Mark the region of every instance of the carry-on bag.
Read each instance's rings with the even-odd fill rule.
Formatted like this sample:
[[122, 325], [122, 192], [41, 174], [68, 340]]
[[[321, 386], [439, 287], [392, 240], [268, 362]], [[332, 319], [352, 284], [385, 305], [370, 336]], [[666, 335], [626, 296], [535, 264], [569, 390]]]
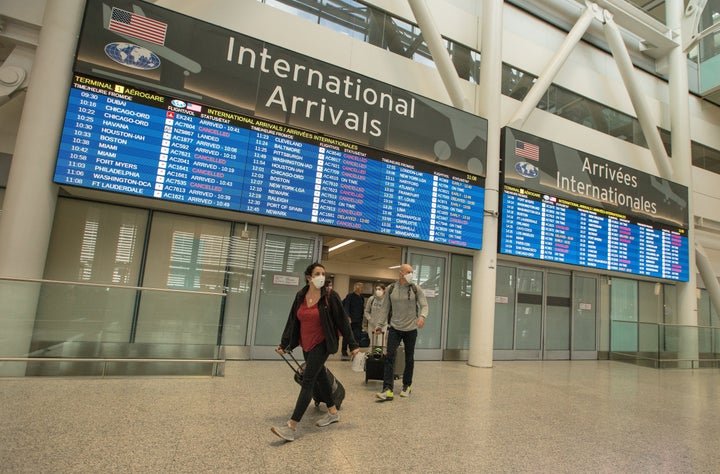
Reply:
[[[335, 403], [336, 408], [340, 409], [345, 396], [345, 390], [342, 384], [327, 367], [323, 367], [331, 387], [333, 399]], [[292, 353], [292, 351], [285, 351], [285, 354], [280, 354], [283, 359], [290, 367], [294, 373], [294, 380], [301, 386], [303, 379], [303, 372], [305, 367], [305, 363], [300, 364], [296, 359]], [[319, 396], [318, 381], [313, 388], [313, 399], [317, 408], [322, 401]], [[286, 356], [287, 353], [294, 362], [294, 365], [290, 362]]]
[[358, 352], [354, 357], [352, 361], [351, 367], [352, 371], [357, 372], [363, 372], [365, 369], [365, 360], [368, 354], [364, 352]]
[[[369, 380], [384, 380], [384, 369], [386, 358], [386, 354], [384, 353], [385, 337], [386, 337], [384, 332], [381, 336], [373, 332], [371, 350], [367, 355], [365, 361], [365, 383], [367, 384]], [[379, 342], [378, 339], [382, 339]]]

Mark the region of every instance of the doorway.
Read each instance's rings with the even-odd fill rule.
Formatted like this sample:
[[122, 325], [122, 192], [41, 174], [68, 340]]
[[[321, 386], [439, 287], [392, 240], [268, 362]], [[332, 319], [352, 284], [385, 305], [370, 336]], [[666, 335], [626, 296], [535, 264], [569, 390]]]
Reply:
[[552, 360], [597, 359], [597, 277], [558, 270], [502, 266], [498, 265], [494, 338], [494, 360]]

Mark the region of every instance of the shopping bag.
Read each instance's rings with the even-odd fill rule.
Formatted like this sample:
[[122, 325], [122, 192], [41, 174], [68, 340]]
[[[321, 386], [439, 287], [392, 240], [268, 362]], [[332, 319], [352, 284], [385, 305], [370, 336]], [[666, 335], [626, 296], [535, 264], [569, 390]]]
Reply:
[[368, 353], [362, 352], [358, 352], [354, 357], [352, 361], [352, 367], [351, 367], [354, 372], [363, 372], [365, 365], [365, 359]]

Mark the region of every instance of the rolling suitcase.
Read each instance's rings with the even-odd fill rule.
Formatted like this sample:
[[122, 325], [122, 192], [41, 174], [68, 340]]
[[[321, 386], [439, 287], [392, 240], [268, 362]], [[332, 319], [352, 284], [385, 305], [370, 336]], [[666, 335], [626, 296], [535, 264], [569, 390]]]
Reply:
[[[326, 375], [330, 384], [333, 398], [336, 408], [339, 410], [345, 397], [345, 390], [342, 384], [327, 367], [324, 367]], [[294, 380], [301, 385], [303, 380], [303, 371], [306, 363], [301, 364], [297, 361], [291, 351], [286, 351], [285, 354], [280, 354], [281, 356], [294, 372]], [[317, 408], [322, 401], [319, 397], [317, 383], [313, 390], [313, 399]], [[295, 365], [291, 364], [285, 355], [288, 354], [293, 361]]]
[[384, 352], [385, 338], [385, 334], [383, 333], [379, 346], [378, 341], [379, 335], [373, 333], [372, 338], [372, 344], [370, 352], [367, 354], [365, 362], [365, 383], [367, 384], [369, 380], [378, 380], [382, 381], [384, 378], [384, 371], [386, 356]]

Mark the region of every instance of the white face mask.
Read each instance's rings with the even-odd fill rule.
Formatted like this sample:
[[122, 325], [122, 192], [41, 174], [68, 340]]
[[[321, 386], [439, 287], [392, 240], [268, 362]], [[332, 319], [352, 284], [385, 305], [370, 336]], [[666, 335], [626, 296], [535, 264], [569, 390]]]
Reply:
[[379, 298], [382, 298], [384, 294], [384, 291], [380, 289], [379, 289], [375, 291], [375, 296]]
[[314, 286], [318, 289], [322, 288], [325, 282], [325, 276], [323, 275], [318, 275], [314, 277], [311, 280]]
[[404, 279], [409, 283], [413, 283], [414, 278], [414, 274], [415, 273], [411, 272], [404, 275]]

